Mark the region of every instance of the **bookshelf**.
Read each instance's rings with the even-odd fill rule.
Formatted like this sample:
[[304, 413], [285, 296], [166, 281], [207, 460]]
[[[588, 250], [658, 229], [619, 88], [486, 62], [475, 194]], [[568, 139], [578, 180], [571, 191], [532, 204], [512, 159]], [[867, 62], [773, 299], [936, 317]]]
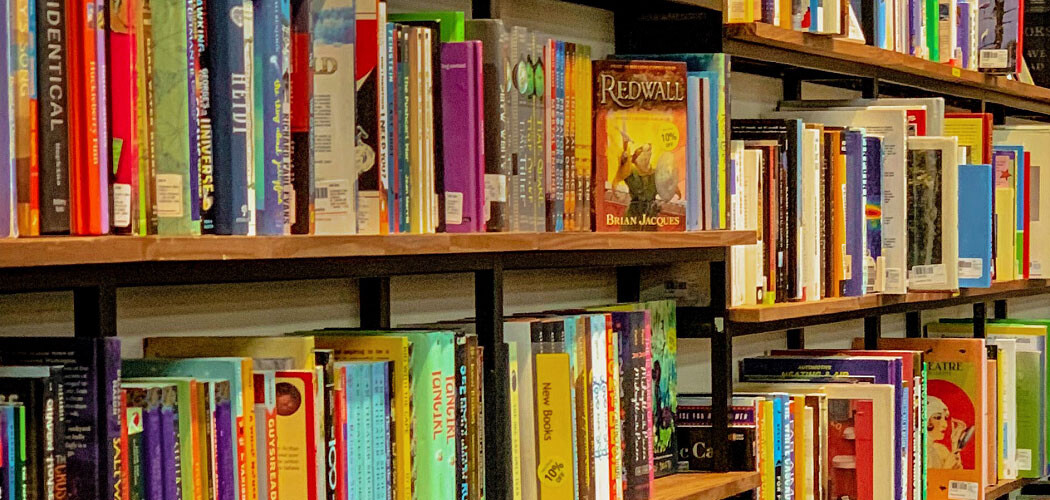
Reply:
[[651, 500], [718, 500], [746, 492], [758, 487], [760, 480], [758, 472], [729, 472], [727, 473], [682, 473], [657, 479], [654, 484], [654, 494]]

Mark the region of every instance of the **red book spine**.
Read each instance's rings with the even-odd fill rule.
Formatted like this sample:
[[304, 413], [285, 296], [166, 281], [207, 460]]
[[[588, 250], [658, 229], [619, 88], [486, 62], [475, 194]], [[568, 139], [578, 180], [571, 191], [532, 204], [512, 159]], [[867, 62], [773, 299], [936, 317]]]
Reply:
[[874, 500], [873, 495], [874, 486], [873, 481], [873, 405], [869, 399], [855, 403], [855, 428], [857, 491], [859, 500]]
[[336, 439], [336, 499], [341, 500], [348, 499], [347, 468], [347, 447], [346, 424], [347, 420], [346, 405], [346, 381], [345, 368], [340, 368], [336, 378], [336, 384], [333, 392], [335, 401], [334, 423]]
[[114, 166], [112, 219], [115, 233], [131, 234], [135, 231], [136, 211], [138, 204], [138, 169], [139, 165], [137, 108], [138, 90], [137, 45], [133, 14], [137, 6], [135, 0], [111, 0], [108, 37], [110, 63], [107, 67], [109, 73], [110, 113], [113, 149], [112, 161]]
[[1024, 155], [1024, 185], [1023, 189], [1024, 203], [1024, 215], [1025, 225], [1023, 233], [1022, 246], [1022, 277], [1029, 280], [1030, 274], [1030, 249], [1031, 213], [1030, 207], [1031, 193], [1031, 168], [1030, 153], [1026, 151]]
[[108, 195], [103, 196], [99, 150], [98, 97], [97, 74], [96, 3], [92, 0], [75, 0], [68, 3], [69, 55], [70, 81], [78, 83], [70, 86], [71, 153], [70, 164], [71, 210], [71, 233], [79, 235], [99, 235], [108, 232], [108, 227], [103, 227], [103, 203], [108, 204]]

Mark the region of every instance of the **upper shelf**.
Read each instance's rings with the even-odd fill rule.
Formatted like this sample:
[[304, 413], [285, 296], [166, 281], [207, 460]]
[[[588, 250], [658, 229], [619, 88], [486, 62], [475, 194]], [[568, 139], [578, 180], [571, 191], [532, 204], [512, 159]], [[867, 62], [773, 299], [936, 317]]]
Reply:
[[1022, 83], [1004, 77], [957, 68], [911, 56], [833, 37], [794, 31], [762, 23], [725, 25], [724, 50], [735, 57], [784, 67], [803, 68], [848, 76], [874, 78], [887, 82], [940, 94], [985, 101], [1017, 109], [1050, 115], [1050, 89]]
[[995, 283], [989, 288], [963, 288], [958, 293], [940, 292], [909, 293], [902, 295], [890, 295], [874, 294], [856, 297], [833, 298], [810, 302], [797, 302], [768, 305], [736, 307], [730, 309], [728, 315], [730, 321], [738, 324], [734, 331], [741, 333], [752, 333], [836, 322], [876, 315], [900, 313], [919, 310], [932, 309], [1034, 295], [1050, 294], [1050, 287], [1046, 280], [1034, 279]]
[[0, 240], [0, 291], [64, 289], [83, 281], [100, 280], [95, 274], [106, 274], [115, 286], [376, 276], [491, 270], [495, 263], [505, 269], [530, 269], [645, 265], [683, 260], [725, 260], [725, 247], [756, 242], [755, 231], [704, 231], [681, 233], [501, 233], [412, 235], [288, 236], [83, 237], [49, 237]]

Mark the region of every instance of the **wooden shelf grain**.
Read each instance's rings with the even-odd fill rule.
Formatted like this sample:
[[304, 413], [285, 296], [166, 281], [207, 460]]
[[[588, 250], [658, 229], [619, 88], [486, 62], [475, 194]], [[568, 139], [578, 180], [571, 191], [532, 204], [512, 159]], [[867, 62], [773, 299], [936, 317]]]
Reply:
[[1050, 89], [1022, 83], [1008, 78], [949, 66], [920, 58], [834, 37], [795, 31], [761, 23], [725, 25], [725, 51], [738, 58], [795, 68], [803, 68], [858, 77], [876, 78], [882, 81], [926, 90], [936, 94], [988, 101], [1014, 108], [1042, 113], [1050, 113]]
[[956, 292], [916, 292], [900, 295], [871, 294], [860, 297], [830, 298], [812, 302], [798, 302], [730, 308], [728, 315], [729, 321], [739, 324], [743, 333], [754, 333], [777, 330], [790, 327], [799, 327], [861, 318], [873, 315], [890, 314], [927, 309], [932, 309], [1034, 295], [1050, 294], [1050, 286], [1043, 278], [996, 283], [988, 288], [964, 288]]
[[759, 472], [700, 473], [681, 473], [656, 479], [654, 485], [651, 500], [720, 500], [758, 488], [760, 481]]
[[465, 234], [314, 236], [285, 236], [273, 237], [251, 236], [134, 237], [130, 236], [72, 237], [47, 237], [0, 240], [0, 268], [176, 261], [212, 261], [327, 258], [346, 257], [423, 256], [506, 253], [596, 251], [633, 251], [728, 247], [734, 245], [754, 243], [757, 235], [751, 231], [702, 231], [681, 233], [494, 233]]
[[1016, 479], [1014, 480], [1004, 480], [994, 485], [990, 486], [985, 489], [985, 495], [987, 500], [996, 500], [1000, 497], [1007, 495], [1011, 492], [1019, 489], [1028, 484], [1038, 481], [1037, 479]]

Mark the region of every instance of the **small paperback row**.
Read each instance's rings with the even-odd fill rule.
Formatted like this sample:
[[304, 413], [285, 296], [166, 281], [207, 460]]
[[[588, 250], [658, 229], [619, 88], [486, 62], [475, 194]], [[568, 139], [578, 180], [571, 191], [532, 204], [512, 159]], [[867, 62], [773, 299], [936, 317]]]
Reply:
[[1042, 265], [1050, 260], [1050, 243], [1040, 222], [1045, 204], [1039, 202], [1045, 180], [1039, 174], [1039, 165], [1050, 160], [1050, 127], [1033, 125], [993, 126], [990, 113], [943, 113], [943, 99], [922, 98], [839, 101], [785, 101], [765, 119], [733, 120], [731, 150], [734, 166], [738, 165], [733, 194], [734, 228], [759, 230], [759, 244], [733, 248], [733, 305], [745, 305], [912, 291], [949, 291], [964, 287], [989, 287], [992, 282], [1044, 277]]
[[654, 476], [674, 472], [675, 332], [673, 301], [608, 306], [586, 311], [521, 315], [505, 322], [507, 343], [491, 354], [479, 348], [472, 321], [455, 321], [384, 331], [331, 329], [274, 337], [166, 337], [145, 339], [145, 358], [120, 360], [117, 339], [0, 339], [0, 499], [46, 498], [49, 491], [61, 492], [65, 498], [91, 500], [98, 498], [184, 500], [295, 499], [482, 499], [486, 495], [485, 452], [484, 355], [506, 359], [510, 370], [500, 381], [509, 396], [505, 437], [514, 457], [506, 481], [515, 499], [650, 498]]
[[[731, 408], [731, 465], [734, 470], [760, 471], [759, 498], [944, 500], [961, 497], [983, 500], [986, 488], [1002, 480], [1043, 477], [1047, 472], [1046, 414], [1047, 382], [1047, 322], [1039, 320], [1003, 320], [990, 324], [988, 339], [974, 339], [971, 320], [946, 320], [926, 326], [930, 339], [879, 339], [878, 350], [861, 350], [863, 339], [854, 339], [853, 350], [785, 350], [742, 360]], [[700, 453], [712, 439], [710, 397], [680, 395], [678, 411], [678, 436], [682, 468], [711, 471], [710, 457]]]
[[[1028, 33], [1025, 29], [1026, 4], [1018, 0], [982, 3], [975, 0], [816, 0], [802, 1], [774, 0], [733, 0], [728, 3], [727, 23], [761, 22], [788, 29], [843, 38], [965, 69], [1000, 74], [1027, 75], [1029, 68], [1024, 59], [1032, 53], [1035, 61], [1042, 62], [1046, 58], [1027, 50], [1029, 37], [1042, 48], [1045, 35]], [[1039, 83], [1046, 81], [1045, 69], [1039, 64], [1032, 69], [1032, 77], [1040, 73]]]

